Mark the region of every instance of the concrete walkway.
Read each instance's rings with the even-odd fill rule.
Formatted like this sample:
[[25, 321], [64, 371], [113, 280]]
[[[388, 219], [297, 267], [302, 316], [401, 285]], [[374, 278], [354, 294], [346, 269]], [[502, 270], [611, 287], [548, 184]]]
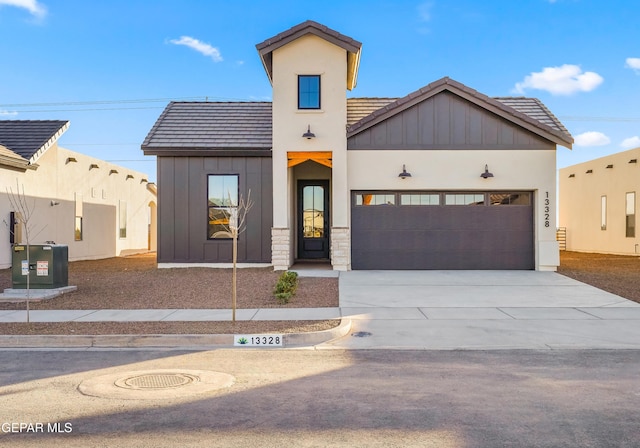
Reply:
[[[406, 349], [557, 349], [569, 348], [640, 349], [640, 304], [625, 299], [555, 273], [527, 271], [351, 271], [340, 273], [340, 306], [335, 308], [240, 309], [236, 314], [237, 320], [309, 320], [342, 319], [352, 324], [346, 335], [338, 339], [312, 344], [321, 349], [366, 349], [383, 348]], [[35, 310], [30, 312], [30, 322], [217, 321], [231, 320], [231, 310], [156, 309], [152, 310]], [[0, 322], [26, 322], [26, 311], [0, 311]], [[300, 274], [309, 276], [336, 275], [333, 271], [310, 271]], [[175, 344], [175, 334], [170, 340]]]

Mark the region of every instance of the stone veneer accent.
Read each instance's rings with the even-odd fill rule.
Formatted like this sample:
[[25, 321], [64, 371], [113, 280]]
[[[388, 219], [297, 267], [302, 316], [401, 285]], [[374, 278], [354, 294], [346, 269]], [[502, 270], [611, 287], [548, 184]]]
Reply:
[[275, 271], [279, 271], [288, 270], [291, 265], [290, 254], [291, 256], [290, 232], [290, 228], [272, 228], [272, 263]]
[[331, 230], [331, 260], [334, 270], [343, 271], [351, 270], [350, 259], [350, 229], [347, 227], [333, 227]]

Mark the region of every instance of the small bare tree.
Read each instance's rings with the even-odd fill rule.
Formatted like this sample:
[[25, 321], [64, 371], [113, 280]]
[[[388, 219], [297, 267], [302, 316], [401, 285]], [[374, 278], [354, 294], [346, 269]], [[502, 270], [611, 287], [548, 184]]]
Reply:
[[34, 234], [36, 230], [32, 219], [35, 211], [35, 198], [31, 201], [28, 200], [24, 190], [24, 185], [20, 186], [18, 180], [16, 180], [16, 189], [15, 193], [11, 187], [7, 187], [7, 193], [11, 207], [15, 210], [15, 225], [22, 227], [22, 233], [26, 246], [26, 259], [27, 273], [26, 286], [27, 296], [26, 300], [27, 322], [30, 322], [30, 247], [31, 239], [41, 232], [44, 228], [40, 229]]
[[229, 202], [230, 206], [227, 211], [228, 217], [228, 222], [221, 224], [225, 230], [217, 231], [211, 236], [215, 237], [226, 237], [232, 239], [232, 260], [233, 264], [232, 273], [232, 322], [236, 322], [237, 286], [237, 248], [238, 236], [246, 230], [246, 219], [247, 215], [254, 204], [250, 196], [252, 191], [248, 190], [246, 201], [243, 196], [239, 196], [238, 204], [234, 205], [231, 198], [231, 194], [229, 192]]

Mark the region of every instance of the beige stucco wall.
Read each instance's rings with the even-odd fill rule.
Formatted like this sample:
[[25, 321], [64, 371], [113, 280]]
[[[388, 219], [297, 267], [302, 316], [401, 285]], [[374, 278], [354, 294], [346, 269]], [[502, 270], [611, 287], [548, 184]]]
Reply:
[[[289, 236], [290, 258], [287, 262], [280, 262], [274, 258], [274, 268], [283, 268], [282, 263], [292, 263], [295, 253], [295, 174], [292, 168], [287, 168], [287, 152], [332, 151], [333, 167], [331, 174], [332, 188], [331, 227], [345, 227], [349, 220], [345, 126], [346, 122], [346, 85], [347, 59], [345, 50], [313, 35], [307, 35], [273, 51], [273, 225], [275, 229], [288, 229]], [[298, 75], [321, 75], [321, 110], [297, 110]], [[316, 138], [308, 140], [301, 137], [309, 125]]]
[[[493, 190], [534, 191], [534, 221], [536, 264], [536, 270], [555, 270], [559, 263], [558, 247], [555, 235], [556, 183], [555, 174], [556, 150], [497, 150], [415, 151], [353, 150], [348, 152], [348, 190], [427, 190], [480, 191]], [[495, 176], [487, 179], [480, 178], [486, 164]], [[402, 170], [403, 163], [412, 177], [403, 180], [397, 176]], [[549, 216], [546, 220], [545, 212], [547, 193], [549, 202]]]
[[[635, 255], [640, 254], [640, 231], [638, 224], [640, 185], [640, 147], [561, 169], [559, 173], [560, 200], [559, 207], [559, 227], [566, 227], [567, 241], [567, 250], [589, 252]], [[626, 237], [626, 196], [628, 192], [636, 192], [636, 237]], [[606, 229], [601, 229], [601, 196], [607, 196]], [[628, 163], [635, 158], [638, 163]], [[605, 168], [611, 164], [613, 168]], [[574, 177], [568, 178], [573, 173]], [[588, 170], [594, 171], [588, 174]]]
[[[0, 214], [3, 221], [9, 222], [9, 214], [12, 209], [6, 189], [24, 188], [24, 193], [33, 209], [31, 243], [37, 244], [51, 241], [69, 246], [69, 260], [98, 259], [147, 250], [149, 242], [150, 203], [157, 203], [156, 197], [147, 187], [147, 175], [91, 157], [64, 149], [54, 143], [36, 162], [39, 166], [37, 170], [22, 172], [0, 168]], [[0, 269], [11, 266], [11, 251], [8, 226], [1, 222], [0, 229]], [[77, 195], [82, 196], [83, 241], [75, 241], [74, 234]], [[119, 206], [122, 201], [127, 203], [127, 238], [119, 238]], [[89, 169], [91, 164], [97, 164], [98, 168]], [[110, 174], [111, 169], [119, 172]], [[66, 161], [73, 157], [76, 161]], [[52, 200], [58, 204], [52, 206]], [[127, 179], [128, 174], [134, 177]]]

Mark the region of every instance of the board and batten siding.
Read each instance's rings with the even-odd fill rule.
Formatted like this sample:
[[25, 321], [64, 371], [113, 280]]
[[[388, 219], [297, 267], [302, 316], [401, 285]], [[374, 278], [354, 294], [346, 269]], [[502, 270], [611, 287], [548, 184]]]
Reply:
[[246, 198], [249, 191], [254, 204], [247, 217], [246, 229], [240, 236], [238, 242], [238, 263], [271, 263], [272, 189], [272, 162], [270, 157], [178, 157], [158, 156], [158, 183], [159, 187], [158, 216], [158, 263], [184, 262], [203, 263], [224, 263], [232, 261], [232, 240], [207, 240], [207, 221], [208, 217], [207, 198], [208, 175], [238, 175], [240, 196]]
[[479, 107], [471, 102], [445, 91], [433, 96], [349, 138], [347, 144], [347, 150], [400, 149], [406, 150], [499, 149], [511, 150], [524, 149], [555, 150], [555, 144], [533, 133]]

